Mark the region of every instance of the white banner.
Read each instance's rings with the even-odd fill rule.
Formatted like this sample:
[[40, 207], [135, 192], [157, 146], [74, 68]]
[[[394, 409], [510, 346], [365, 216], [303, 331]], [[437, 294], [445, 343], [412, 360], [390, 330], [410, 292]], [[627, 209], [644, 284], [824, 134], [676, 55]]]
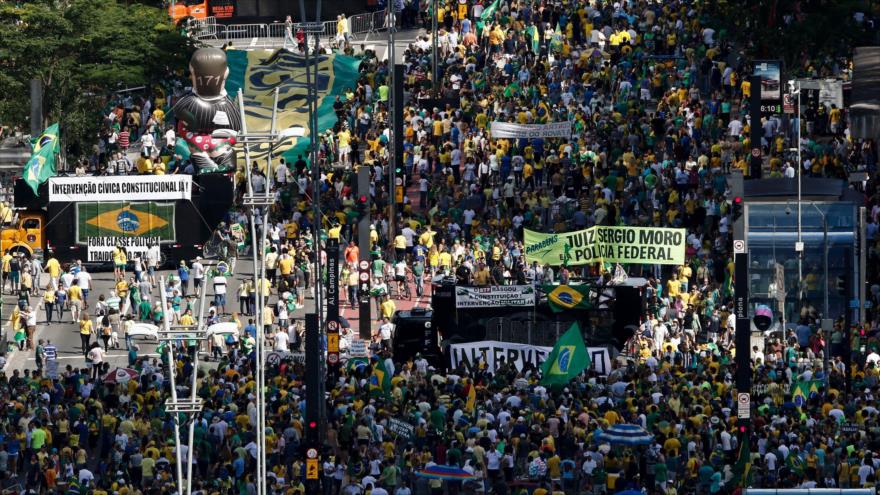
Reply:
[[456, 308], [505, 307], [534, 306], [536, 302], [535, 295], [535, 289], [530, 285], [511, 285], [505, 286], [465, 287], [456, 286]]
[[108, 202], [131, 201], [183, 200], [190, 200], [192, 191], [192, 175], [172, 175], [146, 176], [119, 176], [53, 177], [49, 179], [49, 202]]
[[[551, 351], [552, 347], [535, 346], [515, 343], [494, 341], [479, 341], [470, 343], [454, 344], [450, 345], [450, 358], [453, 369], [462, 363], [467, 369], [475, 366], [480, 360], [485, 360], [489, 371], [494, 372], [501, 359], [508, 363], [512, 363], [518, 371], [522, 371], [527, 363], [539, 368]], [[591, 359], [593, 370], [602, 375], [607, 375], [611, 369], [611, 362], [610, 355], [607, 349], [602, 347], [588, 347], [587, 350]]]
[[507, 122], [493, 121], [491, 124], [491, 137], [494, 139], [506, 138], [523, 139], [546, 138], [570, 138], [572, 133], [572, 121], [557, 122], [545, 124], [520, 124]]
[[833, 103], [838, 108], [843, 108], [844, 104], [843, 93], [843, 81], [835, 79], [798, 79], [801, 89], [805, 89], [818, 91], [818, 102], [823, 104], [829, 111]]
[[92, 262], [112, 262], [114, 248], [121, 245], [126, 251], [129, 258], [134, 254], [138, 254], [141, 258], [145, 258], [150, 245], [155, 244], [160, 244], [161, 239], [158, 237], [122, 237], [103, 236], [99, 237], [87, 237], [87, 261]]

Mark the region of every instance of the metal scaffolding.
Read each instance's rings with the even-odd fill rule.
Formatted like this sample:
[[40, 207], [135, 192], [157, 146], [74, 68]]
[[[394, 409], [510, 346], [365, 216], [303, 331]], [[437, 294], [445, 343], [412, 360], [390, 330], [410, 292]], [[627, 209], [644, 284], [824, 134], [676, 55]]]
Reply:
[[[197, 381], [199, 364], [199, 345], [193, 355], [192, 374], [190, 378], [190, 392], [189, 397], [183, 399], [179, 398], [177, 393], [175, 371], [174, 346], [176, 342], [193, 340], [199, 342], [207, 338], [206, 321], [204, 317], [204, 303], [207, 290], [207, 284], [203, 284], [200, 288], [197, 324], [192, 326], [172, 326], [167, 313], [168, 305], [165, 299], [165, 281], [160, 277], [159, 284], [161, 302], [164, 314], [163, 325], [157, 334], [159, 341], [168, 343], [168, 359], [169, 377], [171, 385], [171, 399], [166, 400], [165, 407], [166, 413], [174, 415], [174, 435], [176, 451], [175, 456], [177, 476], [178, 494], [185, 494], [190, 495], [192, 491], [192, 472], [194, 449], [194, 434], [195, 420], [203, 408], [202, 399], [197, 397], [198, 385]], [[184, 479], [183, 472], [180, 431], [181, 422], [188, 425], [187, 458], [187, 471]]]

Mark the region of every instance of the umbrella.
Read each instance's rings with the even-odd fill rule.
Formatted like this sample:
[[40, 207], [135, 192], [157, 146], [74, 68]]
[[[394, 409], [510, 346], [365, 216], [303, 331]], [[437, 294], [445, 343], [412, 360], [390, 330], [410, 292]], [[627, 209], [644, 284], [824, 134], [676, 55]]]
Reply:
[[613, 445], [640, 446], [650, 444], [653, 440], [654, 436], [638, 425], [626, 424], [617, 424], [606, 429], [598, 431], [595, 438], [601, 442], [606, 442]]
[[129, 368], [117, 368], [109, 372], [103, 379], [104, 383], [111, 384], [124, 384], [129, 382], [129, 381], [138, 377], [138, 373], [136, 370]]
[[426, 468], [416, 473], [418, 476], [443, 480], [468, 480], [475, 479], [474, 475], [458, 467], [445, 465], [435, 465]]

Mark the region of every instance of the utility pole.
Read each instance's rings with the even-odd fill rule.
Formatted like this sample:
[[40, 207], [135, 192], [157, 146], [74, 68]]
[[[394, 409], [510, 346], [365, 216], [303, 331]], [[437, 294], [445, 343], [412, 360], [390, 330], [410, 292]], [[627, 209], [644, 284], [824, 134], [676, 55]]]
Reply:
[[391, 118], [388, 169], [388, 241], [393, 242], [396, 230], [396, 180], [395, 168], [398, 159], [397, 144], [402, 137], [396, 134], [397, 124], [397, 107], [403, 103], [398, 101], [396, 88], [398, 84], [402, 84], [402, 78], [398, 79], [395, 69], [395, 43], [394, 38], [398, 13], [395, 9], [397, 4], [396, 0], [388, 4], [389, 17], [388, 40], [388, 72], [390, 92], [389, 99], [389, 111]]
[[432, 88], [433, 98], [437, 99], [439, 90], [438, 71], [438, 8], [438, 0], [432, 0], [432, 46]]
[[742, 174], [735, 171], [730, 178], [730, 185], [732, 196], [732, 208], [734, 227], [734, 238], [733, 242], [735, 273], [735, 298], [734, 302], [735, 324], [736, 375], [735, 379], [737, 394], [737, 413], [739, 436], [739, 446], [748, 441], [751, 429], [750, 408], [752, 371], [751, 364], [750, 337], [751, 328], [749, 316], [749, 288], [748, 271], [749, 257], [745, 227], [744, 211], [744, 183]]
[[[325, 409], [324, 386], [325, 371], [321, 338], [320, 320], [323, 316], [323, 290], [322, 247], [321, 235], [322, 227], [322, 216], [320, 204], [320, 188], [321, 172], [318, 157], [318, 144], [317, 89], [312, 82], [312, 70], [316, 82], [320, 53], [318, 49], [321, 35], [308, 27], [312, 25], [320, 26], [321, 0], [316, 0], [315, 23], [305, 23], [305, 64], [310, 145], [310, 168], [312, 187], [314, 267], [314, 284], [315, 312], [306, 315], [306, 406], [307, 427], [306, 436], [306, 485], [309, 493], [316, 493], [320, 488], [320, 447], [322, 443], [325, 419]], [[304, 0], [299, 0], [301, 18], [304, 22], [307, 20]], [[309, 40], [313, 35], [315, 51], [313, 62], [310, 55]]]
[[327, 256], [327, 284], [325, 301], [326, 305], [327, 365], [327, 383], [335, 383], [339, 375], [340, 360], [339, 347], [340, 329], [339, 320], [339, 271], [338, 267], [339, 261], [339, 239], [328, 239], [326, 248]]
[[357, 183], [357, 201], [356, 206], [359, 212], [358, 229], [359, 264], [358, 268], [359, 274], [358, 294], [359, 306], [359, 338], [366, 340], [371, 339], [370, 274], [369, 276], [370, 254], [372, 249], [370, 237], [371, 225], [371, 216], [370, 209], [372, 203], [370, 193], [370, 168], [361, 166], [358, 170]]

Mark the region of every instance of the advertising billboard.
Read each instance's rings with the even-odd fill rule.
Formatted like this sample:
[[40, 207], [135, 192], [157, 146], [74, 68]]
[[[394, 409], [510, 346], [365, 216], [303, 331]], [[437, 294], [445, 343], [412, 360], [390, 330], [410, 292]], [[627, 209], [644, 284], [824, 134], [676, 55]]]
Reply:
[[761, 108], [762, 114], [769, 114], [782, 113], [783, 93], [782, 66], [782, 62], [778, 60], [769, 60], [765, 61], [756, 61], [753, 70], [753, 75], [759, 77], [761, 81]]

